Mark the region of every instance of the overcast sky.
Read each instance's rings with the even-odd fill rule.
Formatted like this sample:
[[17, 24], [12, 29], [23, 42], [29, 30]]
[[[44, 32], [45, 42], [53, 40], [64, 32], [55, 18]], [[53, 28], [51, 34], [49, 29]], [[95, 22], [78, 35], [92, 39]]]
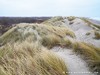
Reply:
[[98, 17], [96, 18], [100, 17], [100, 0], [0, 0], [0, 16], [77, 16], [92, 17]]

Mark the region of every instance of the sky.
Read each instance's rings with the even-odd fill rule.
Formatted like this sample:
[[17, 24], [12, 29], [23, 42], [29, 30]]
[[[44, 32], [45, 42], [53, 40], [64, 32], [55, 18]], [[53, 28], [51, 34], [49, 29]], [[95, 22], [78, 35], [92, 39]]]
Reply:
[[0, 16], [12, 16], [25, 17], [40, 16], [74, 16], [89, 17], [100, 18], [100, 0], [0, 0]]

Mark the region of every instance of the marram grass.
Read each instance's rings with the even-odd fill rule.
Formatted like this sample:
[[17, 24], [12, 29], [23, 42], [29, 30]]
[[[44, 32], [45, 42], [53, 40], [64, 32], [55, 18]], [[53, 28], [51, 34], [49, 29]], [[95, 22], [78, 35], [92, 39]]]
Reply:
[[68, 75], [64, 73], [68, 71], [67, 69], [67, 65], [65, 65], [64, 61], [54, 53], [43, 47], [38, 44], [34, 43], [31, 43], [26, 41], [22, 43], [16, 43], [13, 45], [7, 44], [9, 45], [7, 45], [2, 48], [0, 48], [0, 52], [2, 52], [2, 50], [6, 50], [7, 52], [5, 54], [4, 53], [0, 59], [0, 71], [1, 75]]
[[[0, 37], [0, 45], [3, 45], [7, 43], [14, 43], [18, 41], [22, 42], [23, 41], [27, 39], [28, 38], [32, 40], [33, 41], [38, 40], [40, 40], [43, 36], [47, 36], [49, 33], [49, 35], [52, 34], [56, 36], [62, 37], [62, 38], [66, 36], [69, 36], [74, 38], [75, 36], [74, 32], [68, 28], [62, 27], [58, 27], [50, 25], [49, 26], [44, 24], [25, 24], [25, 26], [22, 22], [22, 24], [19, 24], [14, 27], [13, 28], [9, 30], [1, 36]], [[33, 40], [32, 39], [33, 37]]]
[[80, 55], [81, 57], [82, 55], [82, 57], [87, 63], [90, 68], [91, 72], [92, 71], [100, 72], [100, 49], [95, 47], [91, 45], [89, 45], [83, 42], [77, 42], [73, 43], [73, 48], [74, 52]]
[[[72, 48], [74, 52], [82, 57], [87, 63], [90, 69], [95, 72], [95, 71], [100, 72], [100, 48], [98, 48], [92, 45], [82, 42], [78, 42], [73, 40], [67, 39], [66, 35], [67, 36], [73, 37], [71, 38], [74, 39], [75, 35], [73, 31], [70, 29], [64, 26], [57, 26], [57, 24], [58, 22], [55, 21], [62, 21], [63, 18], [61, 17], [59, 17], [51, 20], [48, 20], [47, 23], [37, 24], [26, 24], [28, 23], [19, 24], [11, 29], [9, 30], [1, 36], [0, 37], [0, 45], [2, 45], [0, 48], [0, 75], [68, 75], [64, 73], [69, 71], [67, 69], [67, 64], [65, 65], [64, 61], [58, 56], [56, 54], [49, 50], [49, 48], [51, 48], [55, 46], [59, 46], [67, 48]], [[56, 24], [56, 25], [52, 25], [51, 22], [55, 22], [52, 24]], [[73, 21], [73, 16], [72, 19]], [[98, 33], [97, 36], [98, 38]], [[47, 47], [48, 49], [45, 48]]]

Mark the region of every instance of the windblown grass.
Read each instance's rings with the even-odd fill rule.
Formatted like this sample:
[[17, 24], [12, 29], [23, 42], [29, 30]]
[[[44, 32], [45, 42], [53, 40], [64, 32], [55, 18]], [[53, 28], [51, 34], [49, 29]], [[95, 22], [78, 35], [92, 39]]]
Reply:
[[60, 45], [61, 39], [62, 41], [61, 37], [58, 36], [53, 34], [48, 35], [43, 37], [42, 38], [41, 42], [43, 46], [47, 46], [49, 48], [54, 47], [52, 46]]
[[100, 29], [100, 26], [90, 22], [90, 21], [85, 18], [79, 18], [81, 19], [87, 23], [89, 25], [93, 25], [94, 27], [92, 28], [96, 28], [95, 27], [99, 29]]
[[93, 46], [95, 45], [84, 43], [86, 42], [83, 42], [84, 44], [92, 49], [94, 49], [94, 52], [95, 50], [98, 54], [99, 56], [100, 54], [100, 48]]
[[[77, 42], [73, 44], [73, 48], [75, 53], [75, 52], [83, 57], [83, 59], [85, 59], [88, 64], [88, 65], [92, 71], [97, 71], [97, 72], [100, 72], [100, 54], [99, 53], [100, 53], [100, 49], [93, 46], [89, 45], [83, 42]], [[99, 53], [98, 53], [99, 52]]]
[[72, 47], [72, 42], [68, 39], [64, 37], [63, 39], [63, 37], [59, 37], [59, 36], [52, 34], [50, 34], [46, 36], [43, 36], [41, 40], [41, 44], [46, 47], [51, 48], [55, 46], [60, 46], [70, 48]]
[[[68, 28], [63, 26], [61, 27], [54, 25], [48, 23], [48, 24], [43, 23], [41, 24], [20, 24], [15, 27], [14, 27], [8, 31], [0, 37], [0, 44], [1, 44], [4, 46], [0, 47], [0, 71], [1, 75], [66, 75], [68, 74], [63, 73], [68, 71], [65, 64], [62, 59], [53, 53], [54, 52], [49, 51], [49, 47], [50, 48], [51, 48], [58, 45], [62, 47], [71, 48], [73, 48], [73, 51], [80, 55], [88, 64], [88, 65], [92, 71], [95, 71], [100, 72], [100, 48], [96, 48], [96, 47], [83, 42], [74, 42], [66, 38], [68, 37], [65, 36], [69, 36], [73, 39], [75, 36], [74, 32]], [[60, 18], [56, 18], [53, 20], [48, 20], [51, 22], [61, 21], [64, 18], [62, 18], [58, 17]], [[47, 47], [48, 49], [47, 49], [43, 47]], [[98, 38], [98, 33], [97, 36]]]
[[61, 41], [61, 46], [64, 47], [68, 48], [72, 48], [72, 44], [73, 45], [71, 40], [70, 40], [67, 38], [63, 38], [62, 43]]
[[[36, 61], [38, 65], [36, 67], [39, 67], [37, 68], [38, 69], [41, 75], [68, 75], [65, 72], [68, 72], [67, 68], [66, 68], [66, 66], [62, 59], [59, 59], [58, 57], [56, 57], [56, 55], [53, 53], [49, 51], [43, 51], [41, 54], [36, 57]], [[37, 57], [38, 57], [38, 58]], [[40, 67], [40, 68], [39, 68]]]
[[[33, 40], [37, 38], [35, 36], [34, 33], [22, 30], [24, 29], [24, 27], [22, 23], [22, 26], [19, 27], [19, 26], [14, 27], [6, 32], [0, 37], [0, 45], [3, 45], [7, 43], [15, 43], [15, 42], [20, 41], [21, 42], [28, 38], [30, 39]], [[26, 34], [23, 33], [26, 32]], [[18, 24], [19, 25], [19, 24]], [[26, 25], [27, 26], [27, 25]], [[23, 26], [23, 27], [22, 26]], [[27, 30], [27, 29], [26, 29]]]
[[14, 27], [8, 31], [0, 37], [0, 45], [3, 45], [7, 43], [13, 43], [18, 41], [22, 41], [21, 42], [29, 38], [30, 39], [32, 40], [29, 40], [29, 41], [33, 40], [32, 41], [38, 40], [38, 37], [40, 39], [44, 36], [48, 35], [49, 34], [53, 34], [60, 37], [64, 37], [68, 35], [69, 36], [73, 37], [74, 39], [75, 35], [74, 32], [67, 28], [63, 27], [59, 27], [50, 25], [40, 24], [19, 24], [15, 27]]
[[30, 43], [26, 41], [22, 43], [15, 43], [15, 44], [11, 46], [10, 44], [3, 47], [2, 50], [0, 47], [0, 53], [3, 50], [11, 51], [9, 52], [4, 53], [0, 59], [0, 71], [1, 75], [66, 75], [68, 74], [64, 73], [68, 71], [66, 66], [62, 59], [61, 59], [56, 55], [52, 52], [43, 47], [38, 44], [34, 43]]
[[75, 37], [75, 36], [74, 32], [70, 29], [66, 27], [59, 27], [50, 25], [40, 24], [42, 25], [38, 25], [37, 29], [39, 30], [37, 30], [41, 35], [41, 32], [46, 33], [44, 34], [49, 33], [54, 33], [56, 35], [63, 37], [67, 35], [72, 36], [70, 37]]
[[22, 40], [21, 34], [16, 31], [17, 27], [13, 27], [13, 28], [9, 30], [0, 37], [0, 44], [2, 45], [7, 43], [8, 42], [13, 42], [13, 43], [17, 41], [18, 40]]

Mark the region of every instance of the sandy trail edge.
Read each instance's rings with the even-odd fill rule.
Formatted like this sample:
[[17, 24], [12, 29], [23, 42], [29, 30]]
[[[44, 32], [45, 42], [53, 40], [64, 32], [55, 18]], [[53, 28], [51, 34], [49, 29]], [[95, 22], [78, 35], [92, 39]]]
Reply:
[[87, 65], [85, 61], [83, 60], [73, 52], [72, 51], [72, 50], [64, 48], [58, 47], [53, 47], [51, 50], [54, 52], [64, 60], [66, 64], [69, 71], [69, 75], [97, 75], [95, 72], [94, 74], [90, 72], [88, 67], [85, 65]]

